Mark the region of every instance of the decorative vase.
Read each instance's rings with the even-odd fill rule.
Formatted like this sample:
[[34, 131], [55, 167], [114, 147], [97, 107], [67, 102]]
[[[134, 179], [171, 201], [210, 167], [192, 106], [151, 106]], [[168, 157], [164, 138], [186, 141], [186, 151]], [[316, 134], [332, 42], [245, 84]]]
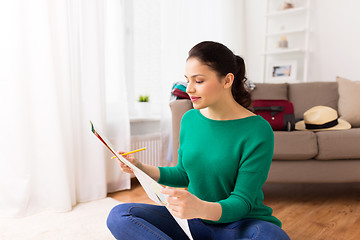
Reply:
[[288, 42], [285, 36], [282, 36], [279, 42], [278, 43], [279, 48], [285, 49], [288, 48]]
[[136, 102], [137, 116], [140, 117], [149, 117], [151, 114], [151, 106], [150, 102]]

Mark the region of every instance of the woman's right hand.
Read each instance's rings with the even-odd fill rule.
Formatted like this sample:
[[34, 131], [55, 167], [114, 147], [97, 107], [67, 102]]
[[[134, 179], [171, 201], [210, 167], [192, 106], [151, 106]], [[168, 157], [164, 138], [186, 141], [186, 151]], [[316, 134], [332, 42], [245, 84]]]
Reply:
[[[122, 156], [127, 159], [130, 162], [137, 167], [139, 167], [140, 169], [141, 162], [136, 159], [132, 154], [130, 154]], [[124, 172], [129, 173], [133, 173], [133, 170], [125, 164], [123, 163], [118, 159], [117, 160], [119, 161], [121, 170]], [[120, 155], [125, 153], [124, 151], [120, 151], [118, 152]]]

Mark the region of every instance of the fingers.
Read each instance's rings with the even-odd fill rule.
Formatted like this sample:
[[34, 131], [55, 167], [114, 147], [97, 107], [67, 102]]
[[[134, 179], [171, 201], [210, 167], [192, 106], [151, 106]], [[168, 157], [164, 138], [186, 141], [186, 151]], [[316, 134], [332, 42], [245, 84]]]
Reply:
[[120, 162], [120, 167], [123, 169], [130, 169], [127, 165], [122, 162]]
[[173, 197], [169, 196], [166, 198], [167, 204], [168, 202], [168, 207], [171, 213], [176, 216], [178, 217], [182, 217], [182, 212], [184, 208], [183, 203], [178, 197]]
[[[133, 170], [125, 164], [118, 159], [117, 160], [119, 161], [121, 170], [124, 172], [129, 173], [133, 173]], [[131, 154], [127, 154], [129, 155], [123, 155], [124, 158], [136, 166], [138, 162], [138, 160]], [[127, 152], [123, 151], [119, 151], [118, 153], [121, 155]]]
[[[123, 155], [123, 157], [127, 159], [127, 160], [131, 162], [135, 160], [135, 157], [131, 154], [127, 154], [129, 155]], [[121, 154], [121, 155], [127, 152], [122, 151], [118, 153]]]
[[119, 160], [120, 164], [120, 167], [123, 172], [129, 173], [133, 173], [133, 170], [125, 164], [120, 161]]
[[127, 166], [126, 165], [122, 167], [121, 166], [121, 170], [126, 173], [133, 173], [133, 170]]
[[[130, 154], [128, 155], [123, 155], [124, 158], [128, 159], [130, 157], [134, 157]], [[121, 155], [127, 152], [123, 151], [119, 151], [118, 154]]]
[[174, 210], [177, 210], [177, 208], [184, 207], [185, 203], [184, 201], [176, 197], [169, 197], [165, 200], [167, 200], [167, 204], [168, 203], [170, 208]]
[[164, 194], [168, 195], [172, 197], [176, 197], [178, 198], [183, 196], [189, 193], [188, 192], [188, 191], [180, 189], [171, 188], [167, 187], [166, 187], [162, 189], [161, 188], [161, 192]]
[[191, 219], [195, 217], [196, 210], [194, 210], [194, 206], [196, 205], [196, 198], [190, 193], [186, 190], [167, 187], [161, 189], [161, 193], [168, 195], [166, 199], [168, 204], [168, 208], [171, 213], [175, 216], [184, 219]]
[[177, 206], [179, 206], [183, 207], [183, 205], [187, 202], [183, 200], [186, 199], [188, 194], [189, 193], [185, 190], [176, 189], [167, 187], [160, 190], [164, 194], [168, 195], [167, 197], [167, 201], [171, 207], [171, 209], [175, 210], [175, 211], [177, 210]]
[[173, 214], [173, 215], [178, 217], [183, 218], [182, 213], [182, 208], [175, 206], [171, 206], [170, 209], [171, 214]]
[[[127, 154], [129, 155], [124, 155], [123, 157], [132, 163], [137, 160], [135, 158], [132, 154]], [[127, 153], [123, 151], [121, 151], [117, 152], [121, 155], [124, 153]]]
[[188, 201], [177, 197], [167, 197], [168, 207], [170, 211], [174, 216], [184, 219], [188, 218], [187, 215], [189, 215], [185, 212], [189, 211]]

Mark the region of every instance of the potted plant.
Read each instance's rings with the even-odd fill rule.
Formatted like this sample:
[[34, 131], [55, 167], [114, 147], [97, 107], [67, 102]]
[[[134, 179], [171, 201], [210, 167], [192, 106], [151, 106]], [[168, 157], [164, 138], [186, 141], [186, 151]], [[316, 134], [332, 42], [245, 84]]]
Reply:
[[137, 110], [138, 116], [143, 117], [149, 116], [151, 114], [150, 101], [149, 103], [150, 98], [149, 95], [139, 95], [137, 102]]
[[147, 95], [140, 95], [138, 101], [139, 102], [149, 102], [149, 96]]

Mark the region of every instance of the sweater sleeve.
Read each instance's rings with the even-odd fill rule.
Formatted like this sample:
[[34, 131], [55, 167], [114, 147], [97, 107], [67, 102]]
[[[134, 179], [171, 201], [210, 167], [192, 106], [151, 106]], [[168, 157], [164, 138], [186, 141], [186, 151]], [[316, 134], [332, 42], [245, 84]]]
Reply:
[[188, 175], [187, 174], [183, 166], [182, 162], [182, 158], [181, 149], [179, 149], [178, 162], [177, 166], [173, 167], [159, 167], [160, 174], [160, 178], [158, 182], [161, 184], [173, 187], [187, 187], [189, 183]]
[[243, 152], [242, 158], [240, 161], [238, 173], [234, 188], [229, 197], [218, 202], [222, 208], [222, 217], [215, 223], [225, 223], [237, 221], [249, 214], [252, 209], [254, 202], [256, 201], [255, 196], [259, 196], [258, 192], [262, 191], [262, 188], [267, 178], [268, 172], [269, 171], [273, 155], [274, 147], [274, 137], [271, 128], [258, 133], [260, 138], [249, 139], [249, 143], [246, 147], [246, 151]]

